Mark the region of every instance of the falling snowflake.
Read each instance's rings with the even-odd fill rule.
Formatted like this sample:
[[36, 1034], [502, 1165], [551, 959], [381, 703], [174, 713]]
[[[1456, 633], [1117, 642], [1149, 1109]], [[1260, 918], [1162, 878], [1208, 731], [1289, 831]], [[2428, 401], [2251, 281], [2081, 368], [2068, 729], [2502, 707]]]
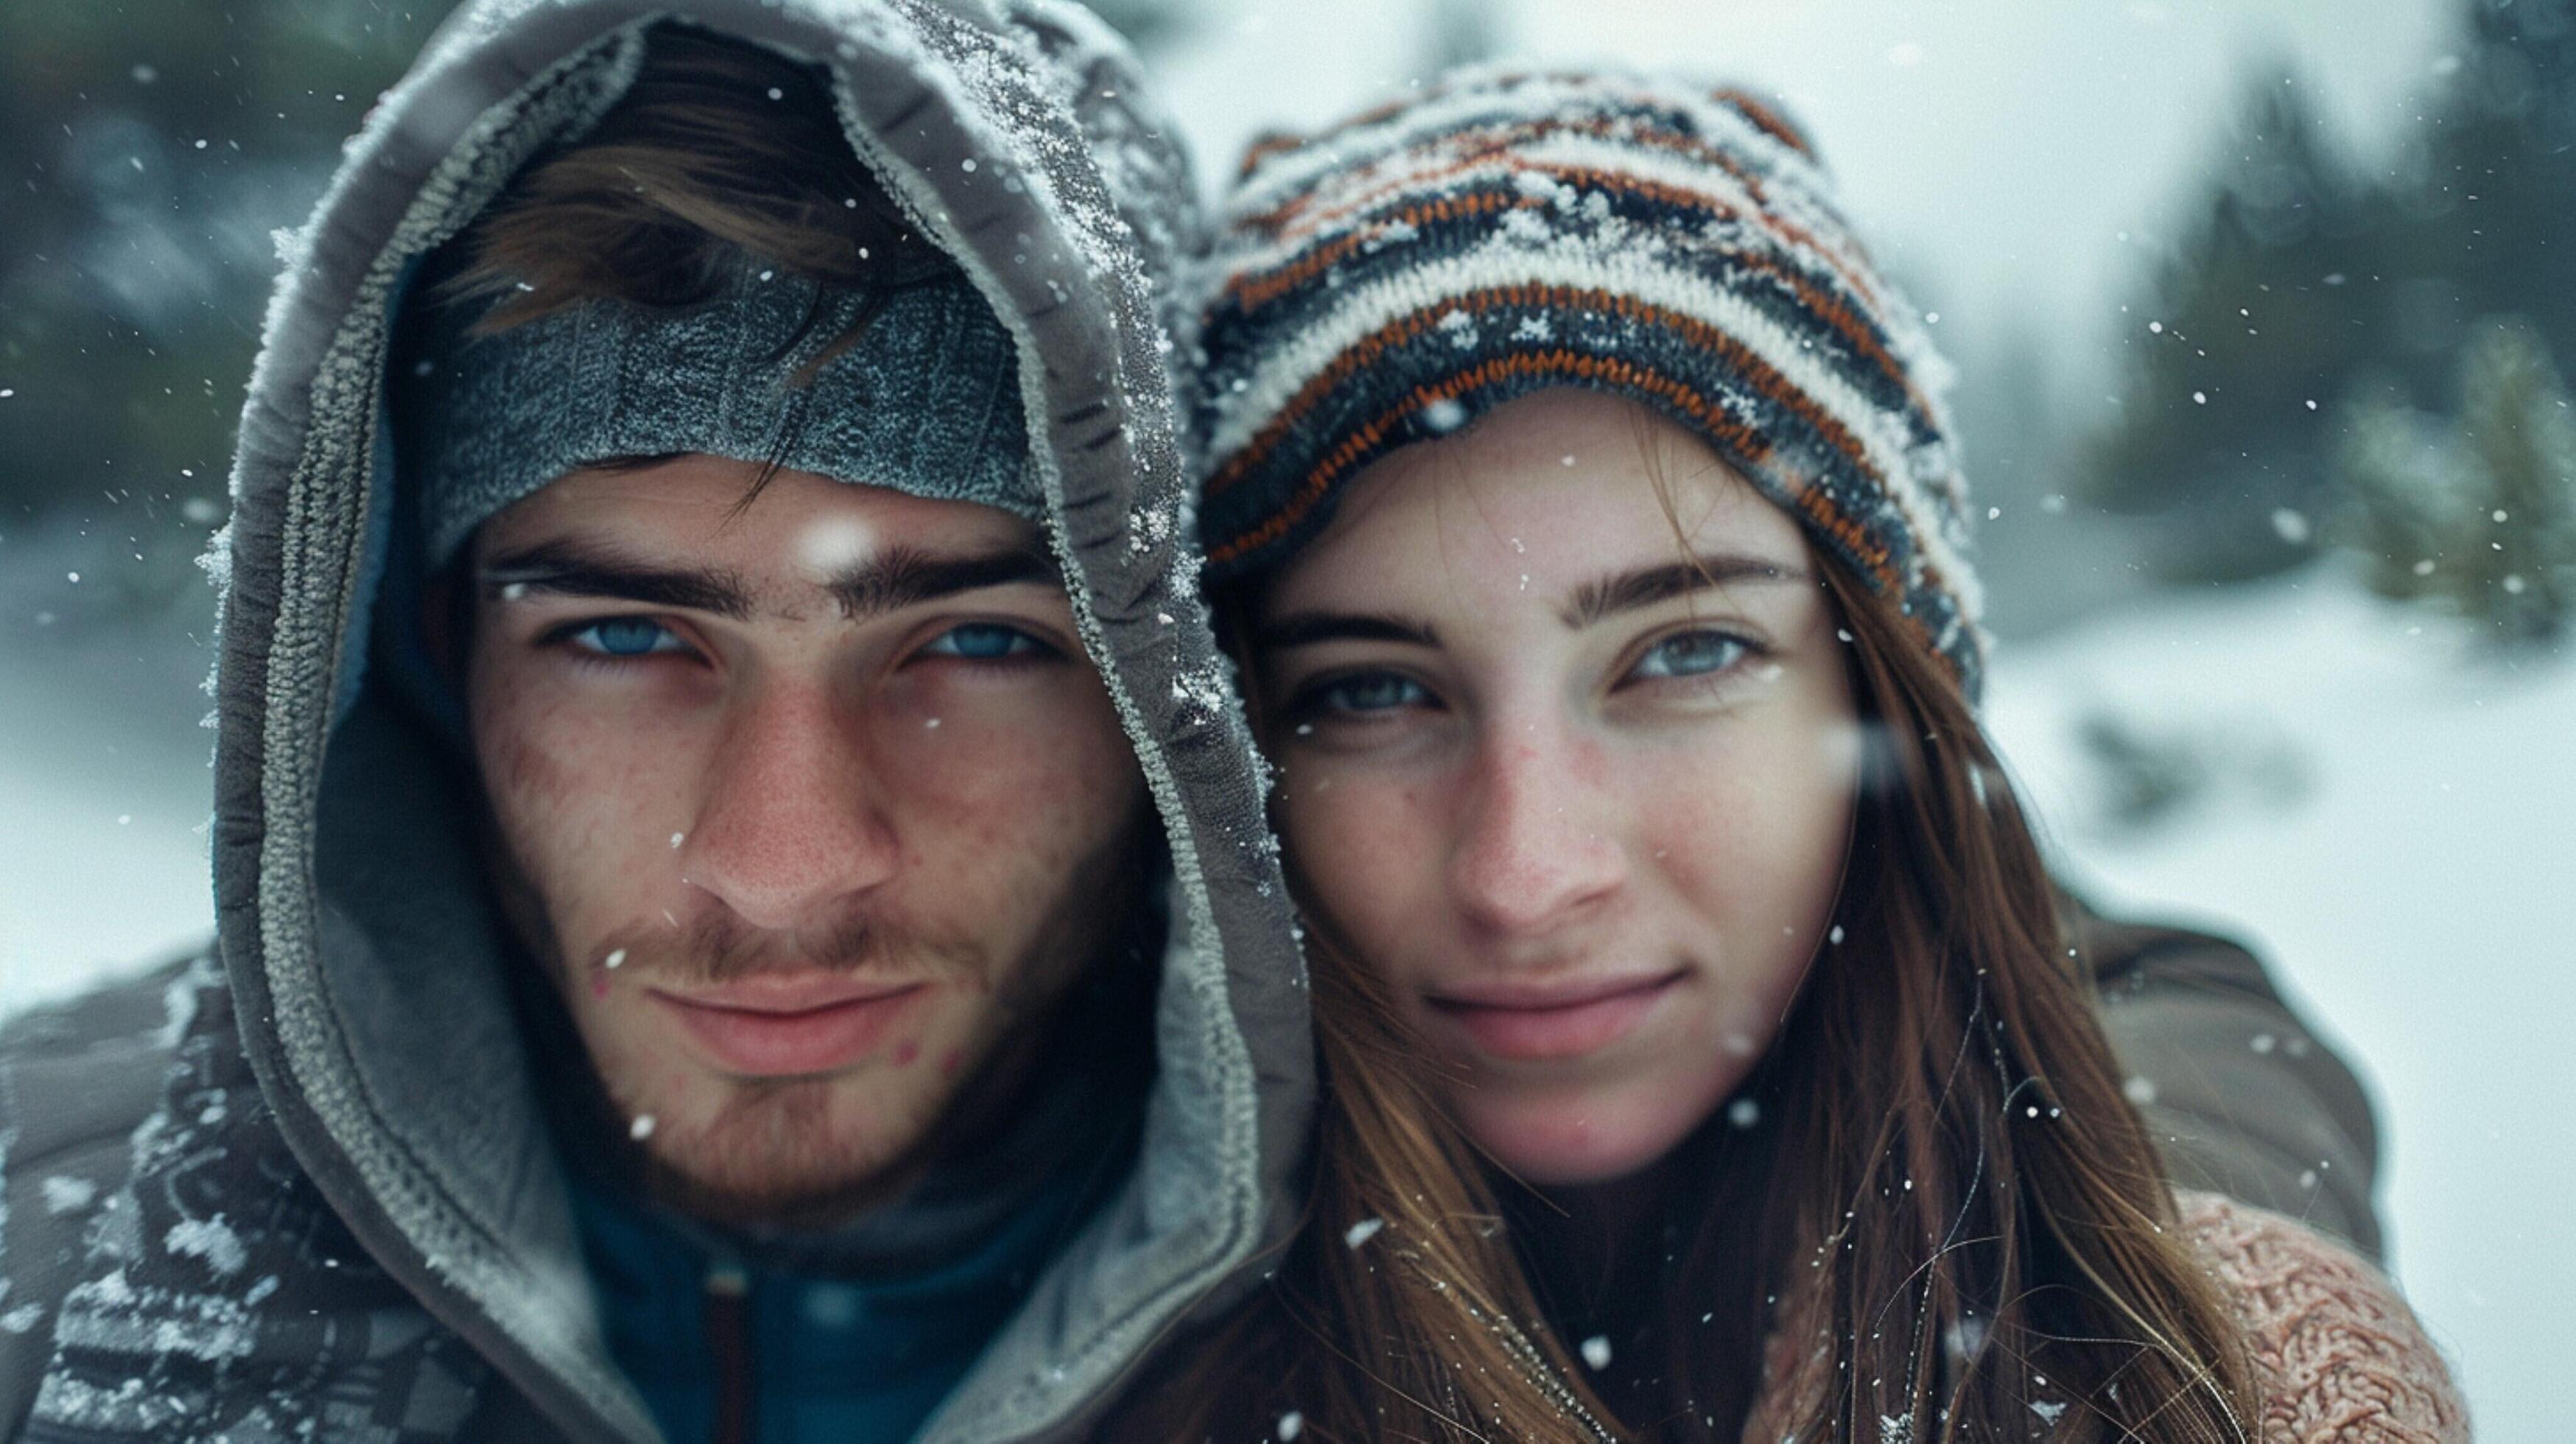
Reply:
[[87, 1208], [96, 1196], [96, 1184], [91, 1180], [67, 1176], [49, 1176], [43, 1180], [42, 1191], [48, 1213], [57, 1216]]

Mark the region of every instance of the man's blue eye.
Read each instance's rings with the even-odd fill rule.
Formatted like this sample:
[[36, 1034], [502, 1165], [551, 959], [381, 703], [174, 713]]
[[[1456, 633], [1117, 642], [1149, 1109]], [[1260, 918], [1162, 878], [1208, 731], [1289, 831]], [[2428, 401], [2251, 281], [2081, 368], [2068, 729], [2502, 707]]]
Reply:
[[616, 617], [590, 623], [569, 634], [569, 638], [585, 650], [608, 657], [626, 658], [679, 649], [679, 639], [666, 627], [642, 617]]
[[1427, 690], [1418, 683], [1395, 673], [1378, 672], [1354, 675], [1328, 683], [1314, 694], [1323, 709], [1344, 713], [1367, 713], [1382, 712], [1425, 703], [1430, 699]]
[[1714, 631], [1691, 631], [1670, 636], [1655, 644], [1639, 661], [1631, 674], [1633, 678], [1649, 680], [1701, 676], [1723, 671], [1743, 660], [1752, 650], [1742, 639]]
[[924, 650], [924, 654], [978, 661], [991, 661], [1026, 655], [1041, 650], [1042, 644], [1026, 633], [1009, 626], [987, 623], [970, 623], [953, 628], [932, 641]]

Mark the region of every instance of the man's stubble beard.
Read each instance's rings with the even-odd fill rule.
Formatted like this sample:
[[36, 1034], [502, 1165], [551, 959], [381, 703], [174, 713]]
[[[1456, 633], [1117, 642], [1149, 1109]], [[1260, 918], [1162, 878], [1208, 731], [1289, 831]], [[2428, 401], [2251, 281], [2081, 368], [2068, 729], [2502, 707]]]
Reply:
[[[727, 1095], [703, 1125], [655, 1124], [641, 1140], [631, 1130], [646, 1105], [624, 1103], [600, 1068], [575, 995], [588, 977], [568, 956], [541, 891], [494, 827], [485, 852], [511, 930], [547, 976], [580, 1044], [579, 1058], [554, 1065], [585, 1098], [576, 1112], [649, 1196], [687, 1216], [718, 1224], [822, 1228], [868, 1211], [902, 1194], [942, 1158], [970, 1152], [1000, 1130], [1027, 1085], [1039, 1041], [1140, 900], [1149, 806], [1110, 845], [1075, 867], [1035, 931], [1034, 947], [1000, 978], [972, 945], [899, 938], [906, 961], [928, 961], [940, 977], [988, 981], [994, 992], [984, 1017], [994, 1025], [960, 1047], [975, 1060], [945, 1085], [908, 1095], [920, 1108], [908, 1132], [878, 1113], [859, 1124], [855, 1138], [833, 1136], [853, 1105], [833, 1092], [857, 1081], [850, 1076], [717, 1079]], [[632, 929], [621, 979], [660, 976], [676, 982], [721, 983], [766, 970], [758, 954], [777, 949], [718, 917], [686, 931], [677, 950], [658, 940], [673, 930]], [[883, 924], [853, 923], [825, 936], [830, 962], [796, 955], [794, 965], [855, 972], [883, 959], [896, 941]], [[867, 1139], [901, 1139], [893, 1148], [869, 1146]]]

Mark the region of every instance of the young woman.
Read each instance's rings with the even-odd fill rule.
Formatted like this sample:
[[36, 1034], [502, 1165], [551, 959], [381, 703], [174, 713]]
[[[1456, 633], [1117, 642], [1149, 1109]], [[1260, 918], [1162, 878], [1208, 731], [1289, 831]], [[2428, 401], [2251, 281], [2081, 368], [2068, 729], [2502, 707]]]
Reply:
[[1205, 327], [1206, 549], [1278, 782], [1274, 811], [1307, 914], [1329, 1104], [1309, 1231], [1264, 1301], [1183, 1365], [1186, 1428], [1321, 1437], [2437, 1439], [2466, 1437], [2461, 1406], [2406, 1308], [2368, 1265], [2286, 1218], [2175, 1188], [2116, 1067], [2026, 821], [1974, 712], [1983, 653], [1935, 356], [1839, 219], [1804, 140], [1746, 97], [1638, 79], [1489, 73], [1459, 77], [1304, 145], [1255, 150], [1217, 253]]

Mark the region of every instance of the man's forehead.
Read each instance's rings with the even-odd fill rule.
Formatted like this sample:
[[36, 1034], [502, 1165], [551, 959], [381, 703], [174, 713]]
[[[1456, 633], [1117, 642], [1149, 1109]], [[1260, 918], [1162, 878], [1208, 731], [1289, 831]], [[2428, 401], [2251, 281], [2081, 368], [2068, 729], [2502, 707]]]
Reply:
[[898, 489], [714, 456], [690, 455], [586, 468], [568, 473], [500, 513], [482, 528], [483, 537], [503, 545], [567, 527], [640, 545], [662, 543], [730, 552], [771, 554], [778, 561], [829, 569], [864, 560], [881, 548], [900, 546], [948, 551], [1043, 545], [1038, 525], [1012, 512], [970, 501], [923, 498]]
[[489, 585], [545, 585], [570, 579], [586, 592], [623, 573], [689, 574], [719, 586], [737, 605], [714, 610], [798, 610], [818, 590], [837, 594], [849, 610], [879, 610], [949, 591], [1021, 582], [1063, 585], [1041, 529], [1021, 516], [976, 503], [918, 498], [892, 489], [782, 469], [762, 480], [757, 465], [710, 457], [682, 457], [636, 467], [587, 469], [569, 474], [487, 522], [474, 539], [475, 566]]

